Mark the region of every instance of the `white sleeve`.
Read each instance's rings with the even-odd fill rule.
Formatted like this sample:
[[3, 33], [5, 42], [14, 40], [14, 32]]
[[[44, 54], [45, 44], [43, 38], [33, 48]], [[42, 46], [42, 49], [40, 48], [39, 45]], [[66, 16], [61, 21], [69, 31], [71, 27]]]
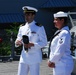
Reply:
[[38, 36], [40, 40], [38, 42], [34, 43], [34, 47], [38, 48], [36, 47], [41, 48], [42, 48], [47, 45], [47, 38], [45, 30], [43, 26], [41, 27], [40, 28], [38, 32], [38, 35], [40, 36]]
[[[62, 33], [59, 37], [59, 38], [56, 48], [55, 52], [51, 55], [50, 53], [50, 58], [49, 59], [50, 61], [55, 63], [59, 61], [60, 59], [61, 61], [61, 59], [65, 53], [65, 51], [68, 49], [66, 48], [70, 49], [70, 38], [69, 34]], [[69, 51], [70, 51], [70, 50], [69, 49]]]
[[17, 40], [21, 40], [22, 38], [21, 31], [21, 27], [20, 27], [18, 32], [17, 37], [15, 41], [15, 47], [19, 47], [16, 45], [16, 43]]

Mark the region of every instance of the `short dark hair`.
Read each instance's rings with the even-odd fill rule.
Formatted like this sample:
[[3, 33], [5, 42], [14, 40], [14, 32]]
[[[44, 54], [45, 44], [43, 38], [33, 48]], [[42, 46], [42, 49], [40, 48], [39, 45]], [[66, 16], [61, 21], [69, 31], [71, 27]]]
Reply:
[[69, 17], [57, 17], [61, 20], [64, 19], [64, 24], [67, 24], [68, 18]]
[[37, 12], [24, 12], [22, 13], [27, 14], [31, 13], [33, 15], [37, 14], [35, 13]]

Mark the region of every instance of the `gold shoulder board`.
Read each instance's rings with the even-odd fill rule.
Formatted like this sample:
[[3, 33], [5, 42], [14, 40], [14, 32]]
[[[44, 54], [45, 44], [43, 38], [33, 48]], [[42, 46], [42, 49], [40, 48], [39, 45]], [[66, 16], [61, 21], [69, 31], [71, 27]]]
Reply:
[[26, 24], [20, 24], [20, 27], [24, 26]]
[[38, 26], [41, 27], [43, 25], [39, 23], [34, 23]]

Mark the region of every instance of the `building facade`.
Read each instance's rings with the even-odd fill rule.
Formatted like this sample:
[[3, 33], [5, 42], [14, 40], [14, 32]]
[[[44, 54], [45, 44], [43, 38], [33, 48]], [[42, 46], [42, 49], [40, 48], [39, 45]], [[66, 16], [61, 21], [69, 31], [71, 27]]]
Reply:
[[44, 25], [48, 39], [49, 40], [51, 36], [52, 36], [55, 31], [55, 29], [53, 23], [53, 14], [58, 11], [66, 11], [64, 12], [72, 11], [76, 11], [76, 1], [74, 0], [65, 0], [67, 1], [63, 0], [0, 0], [0, 25], [1, 29], [4, 25], [6, 25], [5, 28], [9, 25], [9, 23], [19, 22], [20, 23], [24, 23], [25, 22], [23, 13], [22, 8], [24, 6], [30, 6], [34, 7], [38, 9], [38, 13], [36, 14], [36, 18], [35, 19], [37, 22], [42, 24], [43, 25]]

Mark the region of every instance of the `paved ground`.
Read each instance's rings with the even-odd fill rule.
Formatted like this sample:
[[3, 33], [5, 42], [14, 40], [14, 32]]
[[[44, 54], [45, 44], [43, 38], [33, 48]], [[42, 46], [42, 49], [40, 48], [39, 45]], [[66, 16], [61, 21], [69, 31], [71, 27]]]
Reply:
[[[6, 62], [4, 63], [0, 61], [0, 75], [17, 75], [18, 65], [18, 63], [19, 61]], [[52, 69], [47, 66], [47, 59], [46, 59], [42, 61], [40, 68], [40, 75], [52, 75]]]

